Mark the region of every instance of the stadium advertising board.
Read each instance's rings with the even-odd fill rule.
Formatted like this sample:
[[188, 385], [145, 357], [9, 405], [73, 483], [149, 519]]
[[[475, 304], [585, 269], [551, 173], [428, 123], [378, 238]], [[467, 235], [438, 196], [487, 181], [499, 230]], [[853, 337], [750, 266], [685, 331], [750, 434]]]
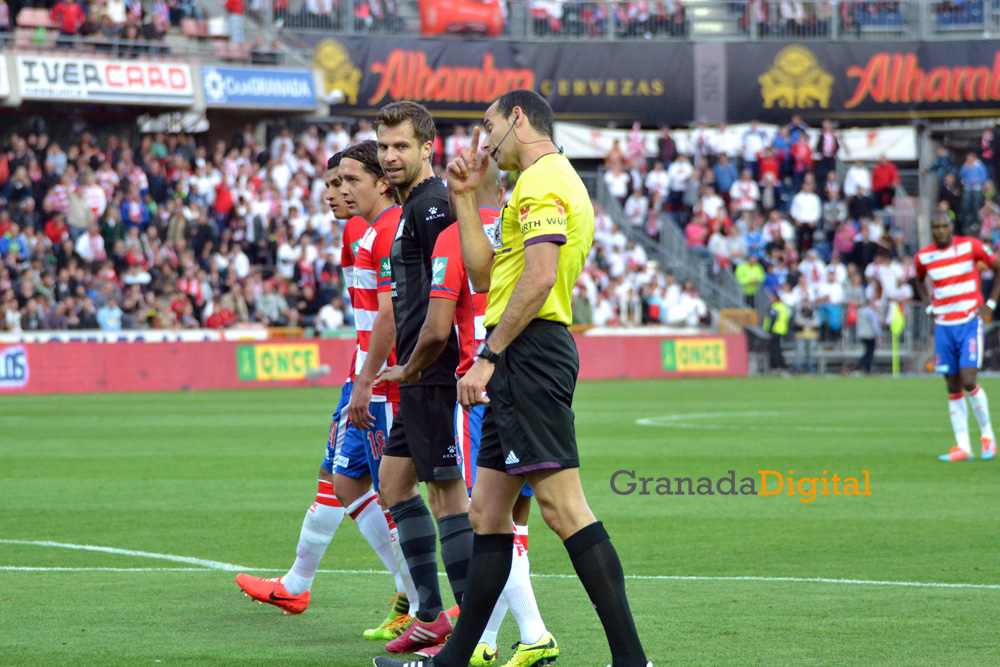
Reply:
[[25, 387], [29, 380], [29, 366], [26, 348], [22, 346], [0, 348], [0, 389], [17, 389]]
[[184, 63], [128, 61], [65, 57], [33, 56], [22, 55], [15, 58], [19, 90], [25, 100], [104, 102], [115, 104], [141, 104], [155, 106], [191, 105], [194, 97], [191, 67]]
[[209, 108], [229, 107], [314, 109], [317, 102], [312, 72], [305, 70], [271, 70], [204, 66], [200, 69], [206, 104]]
[[1000, 50], [996, 41], [977, 40], [956, 42], [825, 42], [804, 44], [762, 43], [727, 45], [727, 104], [729, 121], [745, 121], [755, 117], [767, 122], [787, 122], [791, 113], [799, 112], [806, 119], [830, 118], [860, 121], [867, 120], [996, 116], [1000, 98]]
[[238, 376], [241, 381], [266, 381], [299, 380], [305, 379], [307, 371], [318, 368], [320, 364], [320, 352], [319, 345], [315, 343], [306, 344], [269, 344], [241, 345], [236, 347]]
[[694, 338], [677, 338], [663, 340], [661, 345], [662, 355], [662, 366], [664, 371], [675, 372], [728, 371], [727, 347], [725, 339], [719, 338], [710, 338], [696, 337]]
[[576, 337], [580, 358], [580, 379], [653, 378], [692, 376], [738, 377], [748, 375], [747, 345], [745, 336], [729, 334], [680, 336], [674, 335], [658, 336], [636, 335], [632, 336], [596, 335], [592, 332]]
[[550, 102], [557, 118], [641, 122], [655, 127], [664, 122], [689, 122], [693, 106], [693, 83], [690, 76], [671, 76], [670, 72], [691, 72], [694, 54], [688, 44], [657, 44], [653, 59], [649, 43], [594, 44], [557, 42], [537, 43], [404, 38], [348, 37], [337, 39], [300, 36], [314, 46], [314, 67], [323, 73], [325, 89], [318, 93], [323, 99], [333, 90], [342, 91], [345, 101], [335, 107], [335, 113], [370, 115], [389, 102], [406, 99], [421, 102], [440, 117], [480, 119], [487, 106], [503, 93], [520, 88], [535, 89]]
[[[32, 394], [223, 389], [283, 386], [339, 386], [344, 380], [356, 348], [354, 338], [255, 343], [226, 340], [153, 341], [58, 342], [54, 340], [8, 344], [0, 343], [0, 392]], [[580, 380], [696, 376], [735, 377], [747, 375], [747, 344], [743, 335], [672, 336], [632, 334], [623, 336], [613, 330], [604, 330], [604, 335], [574, 334], [580, 357]], [[666, 338], [674, 341], [677, 364], [674, 370], [665, 369], [663, 343]], [[332, 372], [322, 373], [322, 366], [329, 366]]]

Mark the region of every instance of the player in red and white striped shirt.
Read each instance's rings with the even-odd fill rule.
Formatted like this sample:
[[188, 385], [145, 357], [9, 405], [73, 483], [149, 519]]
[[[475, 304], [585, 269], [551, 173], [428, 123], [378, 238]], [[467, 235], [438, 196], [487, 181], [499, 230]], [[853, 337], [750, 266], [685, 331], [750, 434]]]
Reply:
[[[936, 214], [931, 229], [934, 243], [920, 250], [914, 258], [918, 292], [924, 302], [933, 302], [927, 309], [935, 315], [935, 370], [945, 376], [949, 397], [949, 410], [957, 444], [939, 458], [943, 461], [961, 461], [974, 459], [968, 432], [967, 409], [963, 392], [967, 393], [981, 431], [982, 459], [987, 460], [996, 456], [996, 443], [991, 424], [987, 398], [976, 377], [982, 361], [983, 319], [994, 311], [1000, 291], [1000, 279], [995, 280], [988, 300], [983, 303], [979, 271], [979, 263], [988, 265], [996, 275], [1000, 270], [1000, 257], [990, 252], [979, 239], [953, 236], [952, 220], [946, 211]], [[925, 282], [929, 276], [934, 292], [929, 296]]]
[[[409, 619], [410, 599], [417, 600], [409, 573], [387, 518], [372, 487], [372, 470], [377, 471], [377, 459], [372, 456], [375, 466], [371, 465], [366, 451], [370, 448], [373, 455], [378, 452], [387, 435], [397, 405], [390, 400], [381, 402], [384, 423], [379, 428], [361, 430], [347, 420], [348, 404], [352, 396], [357, 353], [352, 362], [350, 375], [342, 390], [341, 398], [333, 417], [324, 460], [319, 471], [319, 488], [315, 503], [309, 508], [302, 526], [295, 563], [285, 577], [264, 579], [241, 574], [235, 579], [245, 592], [256, 600], [273, 604], [291, 613], [302, 613], [308, 606], [311, 585], [322, 557], [346, 514], [353, 518], [366, 539], [394, 577], [397, 591], [390, 604], [390, 615], [379, 628], [365, 631], [365, 638], [386, 640], [394, 638], [404, 630]], [[364, 215], [371, 215], [372, 201], [361, 195], [365, 207], [349, 206], [342, 193], [343, 154], [336, 154], [328, 163], [325, 199], [337, 218], [343, 219], [357, 213], [347, 221], [343, 235], [342, 266], [345, 281], [357, 313], [359, 300], [363, 301], [354, 285], [362, 239], [372, 231]], [[352, 159], [344, 172], [358, 171]], [[383, 208], [391, 208], [394, 202], [388, 198]]]
[[[487, 338], [484, 323], [488, 295], [473, 291], [462, 257], [458, 223], [453, 223], [438, 235], [432, 255], [432, 275], [427, 315], [414, 351], [405, 365], [388, 368], [379, 375], [379, 380], [405, 383], [417, 381], [422, 371], [437, 357], [447, 340], [452, 327], [456, 329], [460, 353], [456, 376], [461, 379], [475, 362], [478, 346]], [[508, 608], [517, 622], [521, 637], [518, 658], [522, 660], [542, 638], [550, 637], [538, 610], [530, 580], [530, 570], [527, 552], [528, 532], [527, 523], [532, 493], [526, 484], [513, 510], [515, 540], [511, 574], [474, 652], [479, 664], [490, 662], [489, 656], [497, 657], [497, 635]], [[466, 411], [456, 402], [454, 427], [459, 464], [470, 493], [474, 483], [481, 426], [485, 404]], [[499, 214], [500, 187], [499, 174], [495, 162], [490, 161], [490, 171], [477, 193], [480, 216], [487, 235], [492, 239]], [[418, 655], [430, 657], [440, 650], [440, 645], [416, 651]]]

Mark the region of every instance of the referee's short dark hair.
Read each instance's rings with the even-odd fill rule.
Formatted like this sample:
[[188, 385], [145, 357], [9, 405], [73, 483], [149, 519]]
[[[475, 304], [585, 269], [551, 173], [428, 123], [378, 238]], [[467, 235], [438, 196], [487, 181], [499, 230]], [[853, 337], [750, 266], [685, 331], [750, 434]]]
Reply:
[[338, 168], [341, 160], [343, 156], [343, 151], [336, 153], [328, 159], [326, 169], [330, 170]]
[[515, 106], [520, 107], [524, 112], [533, 128], [550, 138], [553, 137], [554, 114], [550, 105], [541, 95], [534, 91], [526, 89], [519, 89], [504, 94], [496, 102], [498, 111], [502, 114], [505, 119], [509, 118]]

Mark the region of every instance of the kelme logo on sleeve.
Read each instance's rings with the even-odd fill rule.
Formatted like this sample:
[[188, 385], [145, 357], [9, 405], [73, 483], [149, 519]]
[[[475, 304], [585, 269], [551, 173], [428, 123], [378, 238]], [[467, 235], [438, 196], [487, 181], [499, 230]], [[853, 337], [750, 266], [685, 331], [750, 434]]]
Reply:
[[432, 259], [432, 285], [443, 285], [444, 283], [448, 262], [448, 258], [440, 257], [436, 257]]
[[391, 263], [389, 257], [384, 257], [386, 258], [382, 258], [380, 265], [379, 278], [387, 278], [391, 277]]

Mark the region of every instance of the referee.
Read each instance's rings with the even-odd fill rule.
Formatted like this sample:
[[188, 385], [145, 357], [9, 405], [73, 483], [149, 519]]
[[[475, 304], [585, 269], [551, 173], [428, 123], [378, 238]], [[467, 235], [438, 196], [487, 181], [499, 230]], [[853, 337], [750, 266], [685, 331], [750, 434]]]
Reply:
[[[490, 294], [485, 319], [488, 335], [471, 370], [458, 382], [458, 401], [467, 409], [486, 402], [470, 517], [475, 533], [467, 578], [477, 583], [466, 591], [459, 620], [443, 650], [431, 659], [409, 663], [411, 667], [466, 667], [509, 574], [512, 555], [512, 508], [526, 477], [531, 484], [546, 523], [560, 536], [606, 631], [614, 667], [644, 667], [648, 664], [628, 604], [620, 561], [605, 529], [590, 511], [580, 482], [572, 400], [580, 362], [570, 330], [572, 291], [592, 244], [595, 217], [586, 187], [552, 140], [553, 113], [547, 102], [534, 91], [518, 90], [503, 95], [486, 112], [483, 123], [487, 136], [479, 155], [479, 129], [474, 132], [472, 145], [448, 166], [449, 186], [455, 199], [464, 261], [474, 290]], [[474, 193], [487, 170], [487, 153], [501, 169], [522, 171], [491, 239], [483, 230]], [[405, 663], [376, 657], [376, 667], [399, 667]]]

